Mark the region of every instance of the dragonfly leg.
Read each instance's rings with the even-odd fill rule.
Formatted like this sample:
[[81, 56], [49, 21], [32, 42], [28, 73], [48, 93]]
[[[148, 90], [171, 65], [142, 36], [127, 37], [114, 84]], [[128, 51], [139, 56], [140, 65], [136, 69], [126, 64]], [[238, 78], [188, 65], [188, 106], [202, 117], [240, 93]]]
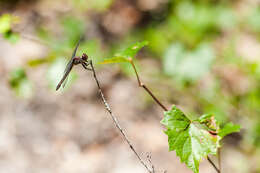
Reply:
[[90, 65], [88, 64], [90, 63], [83, 62], [81, 63], [83, 67], [87, 70], [93, 71], [92, 70], [92, 69], [86, 66]]

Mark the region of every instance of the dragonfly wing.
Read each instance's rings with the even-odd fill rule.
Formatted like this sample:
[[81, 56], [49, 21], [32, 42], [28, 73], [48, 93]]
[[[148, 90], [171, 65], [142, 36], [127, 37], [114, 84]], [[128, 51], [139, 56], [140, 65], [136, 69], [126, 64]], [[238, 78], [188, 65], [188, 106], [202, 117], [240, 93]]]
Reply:
[[58, 85], [57, 84], [56, 90], [58, 90], [62, 84], [63, 84], [63, 87], [66, 85], [64, 84], [63, 83], [66, 83], [67, 78], [70, 72], [71, 71], [74, 64], [73, 63], [73, 59], [71, 60], [70, 61], [67, 65], [66, 67], [62, 78]]
[[68, 74], [64, 81], [62, 85], [63, 89], [64, 88], [68, 80], [69, 76]]
[[63, 89], [66, 84], [68, 79], [67, 79], [70, 72], [71, 71], [74, 64], [74, 58], [75, 56], [80, 43], [83, 39], [83, 35], [82, 35], [77, 44], [73, 52], [72, 56], [70, 60], [66, 66], [65, 71], [64, 69], [64, 74], [61, 80], [57, 86], [56, 89], [57, 91], [63, 83]]
[[75, 57], [76, 53], [81, 41], [83, 40], [83, 35], [82, 35], [79, 40], [73, 52], [71, 59], [73, 59]]
[[[82, 35], [78, 42], [73, 52], [71, 59], [67, 65], [64, 72], [64, 76], [66, 73], [66, 71], [70, 71], [72, 69], [71, 64], [73, 64], [73, 58], [75, 57], [76, 53], [81, 41], [83, 40], [83, 36]], [[67, 75], [62, 85], [63, 89], [64, 88], [68, 80], [68, 76], [70, 75]]]

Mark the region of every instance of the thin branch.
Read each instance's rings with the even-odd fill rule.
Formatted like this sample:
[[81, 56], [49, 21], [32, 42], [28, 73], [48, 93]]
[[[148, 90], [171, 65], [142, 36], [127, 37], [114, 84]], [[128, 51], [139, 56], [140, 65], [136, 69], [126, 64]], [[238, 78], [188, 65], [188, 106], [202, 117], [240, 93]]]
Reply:
[[155, 173], [155, 169], [153, 163], [152, 162], [152, 158], [151, 153], [148, 153], [147, 155], [147, 159], [149, 162], [152, 168], [152, 173]]
[[214, 163], [208, 156], [207, 159], [209, 162], [215, 169], [218, 173], [222, 173], [220, 171]]
[[164, 111], [168, 111], [168, 110], [155, 96], [151, 91], [151, 90], [148, 89], [145, 84], [142, 83], [139, 76], [135, 66], [132, 59], [129, 60], [131, 64], [134, 69], [137, 79], [139, 87], [143, 87], [145, 90], [154, 100]]
[[218, 161], [219, 169], [219, 173], [221, 173], [221, 169], [222, 165], [221, 164], [221, 148], [219, 148], [218, 151]]
[[113, 113], [108, 103], [105, 98], [103, 93], [99, 82], [96, 76], [96, 73], [92, 62], [90, 59], [90, 63], [93, 74], [95, 80], [101, 97], [106, 109], [109, 113], [115, 125], [122, 135], [123, 139], [127, 142], [130, 148], [134, 153], [142, 165], [146, 168], [147, 172], [152, 173], [153, 173], [153, 170], [150, 170], [150, 168], [148, 166], [142, 159], [139, 155], [134, 147], [127, 136], [124, 131], [121, 127], [116, 117]]
[[[142, 83], [139, 76], [135, 66], [132, 59], [130, 58], [129, 60], [135, 72], [139, 87], [143, 87], [146, 91], [154, 100], [164, 111], [168, 111], [168, 110], [159, 100], [151, 91], [151, 90], [148, 89], [145, 84]], [[209, 162], [215, 169], [218, 173], [222, 173], [220, 171], [220, 169], [218, 169], [212, 160], [208, 157], [207, 158], [207, 159]], [[220, 164], [220, 161], [219, 162]]]
[[25, 33], [20, 33], [20, 36], [25, 39], [36, 43], [44, 46], [49, 46], [49, 43], [46, 41], [38, 39], [38, 38], [31, 35], [23, 34]]

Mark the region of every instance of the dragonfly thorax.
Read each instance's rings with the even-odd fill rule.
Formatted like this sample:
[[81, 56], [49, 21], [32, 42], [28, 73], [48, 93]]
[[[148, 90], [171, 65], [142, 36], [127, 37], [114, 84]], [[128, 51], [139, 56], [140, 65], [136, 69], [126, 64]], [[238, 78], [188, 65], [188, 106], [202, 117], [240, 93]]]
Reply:
[[82, 62], [80, 57], [74, 57], [74, 62], [73, 60], [74, 65], [77, 65], [81, 63]]

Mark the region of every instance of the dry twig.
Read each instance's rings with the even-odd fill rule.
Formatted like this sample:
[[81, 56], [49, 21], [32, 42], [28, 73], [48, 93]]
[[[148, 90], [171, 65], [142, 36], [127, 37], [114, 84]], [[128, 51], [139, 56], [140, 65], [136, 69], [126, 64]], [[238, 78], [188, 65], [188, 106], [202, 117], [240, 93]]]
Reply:
[[108, 103], [105, 98], [103, 93], [99, 82], [96, 75], [95, 69], [91, 60], [90, 59], [90, 63], [93, 74], [93, 76], [96, 82], [98, 89], [100, 95], [107, 111], [108, 111], [115, 125], [122, 135], [123, 139], [127, 142], [130, 148], [134, 153], [140, 162], [146, 169], [149, 173], [154, 173], [154, 168], [150, 169], [148, 165], [144, 162], [132, 144], [124, 131], [121, 127], [116, 117], [113, 113]]

